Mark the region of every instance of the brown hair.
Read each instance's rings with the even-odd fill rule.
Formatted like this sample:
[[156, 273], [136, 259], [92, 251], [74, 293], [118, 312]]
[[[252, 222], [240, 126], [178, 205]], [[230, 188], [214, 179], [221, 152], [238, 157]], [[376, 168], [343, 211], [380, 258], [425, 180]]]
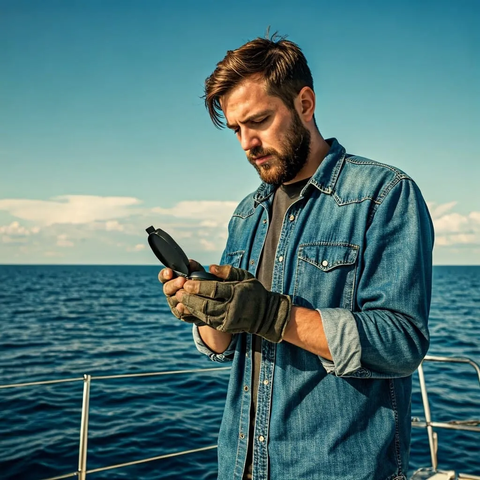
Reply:
[[218, 63], [214, 71], [205, 81], [205, 105], [215, 126], [219, 128], [225, 127], [222, 121], [223, 112], [220, 103], [220, 99], [247, 77], [256, 74], [261, 74], [265, 80], [267, 94], [279, 97], [289, 109], [294, 109], [294, 99], [303, 87], [308, 86], [313, 90], [313, 79], [305, 57], [298, 45], [274, 33], [271, 38], [257, 38], [248, 42], [237, 49], [228, 51], [224, 59]]

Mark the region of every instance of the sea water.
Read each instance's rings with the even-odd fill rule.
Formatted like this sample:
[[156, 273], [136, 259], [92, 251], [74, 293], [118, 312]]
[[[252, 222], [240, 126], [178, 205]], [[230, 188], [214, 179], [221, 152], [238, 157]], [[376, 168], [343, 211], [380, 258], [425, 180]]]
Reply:
[[[175, 319], [170, 312], [157, 279], [158, 268], [146, 266], [0, 266], [0, 385], [56, 379], [79, 378], [76, 382], [0, 390], [0, 480], [38, 480], [77, 471], [78, 465], [78, 448], [84, 373], [94, 376], [217, 367], [194, 348], [190, 326]], [[225, 399], [228, 370], [152, 377], [92, 381], [91, 387], [87, 466], [89, 470], [175, 452], [215, 445]], [[480, 267], [435, 267], [430, 326], [432, 339], [429, 355], [466, 356], [480, 363]], [[474, 370], [469, 366], [426, 363], [424, 367], [434, 421], [480, 419], [480, 389]], [[214, 480], [216, 476], [216, 449], [93, 474], [88, 479], [145, 479]], [[439, 467], [480, 475], [480, 434], [439, 429]], [[413, 429], [410, 471], [431, 464], [425, 429]], [[411, 415], [423, 418], [417, 373], [415, 373]]]

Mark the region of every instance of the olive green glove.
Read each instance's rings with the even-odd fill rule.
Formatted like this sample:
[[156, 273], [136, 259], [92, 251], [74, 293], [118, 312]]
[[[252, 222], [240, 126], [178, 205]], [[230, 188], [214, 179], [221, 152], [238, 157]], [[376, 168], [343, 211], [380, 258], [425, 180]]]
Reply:
[[255, 277], [245, 270], [232, 267], [225, 281], [201, 281], [195, 286], [196, 294], [184, 292], [181, 301], [193, 316], [216, 330], [231, 333], [247, 332], [258, 335], [272, 342], [277, 343], [282, 341], [286, 326], [290, 318], [291, 300], [289, 296], [267, 291]]
[[167, 295], [166, 298], [172, 313], [179, 319], [187, 323], [194, 324], [198, 326], [202, 326], [207, 325], [203, 321], [193, 315], [190, 315], [186, 313], [182, 314], [178, 311], [177, 306], [180, 302], [173, 296]]

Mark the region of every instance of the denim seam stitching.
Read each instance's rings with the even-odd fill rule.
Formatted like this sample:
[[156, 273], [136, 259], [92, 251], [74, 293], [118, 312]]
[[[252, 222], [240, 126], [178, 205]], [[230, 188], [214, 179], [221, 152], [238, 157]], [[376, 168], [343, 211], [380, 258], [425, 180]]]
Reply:
[[408, 176], [404, 178], [396, 178], [385, 187], [380, 194], [370, 215], [368, 221], [369, 225], [373, 221], [373, 217], [374, 217], [379, 207], [381, 206], [388, 195], [402, 180], [410, 180]]
[[243, 257], [245, 250], [238, 250], [233, 252], [227, 253], [225, 253], [226, 258], [227, 257], [240, 256], [240, 261], [242, 256]]
[[[245, 467], [245, 459], [244, 461], [243, 468], [240, 464], [239, 460], [241, 444], [240, 431], [237, 438], [237, 449], [235, 461], [235, 465], [233, 470], [235, 479], [237, 468], [239, 468], [243, 476], [243, 474]], [[239, 419], [240, 417], [240, 424], [241, 422], [242, 416], [245, 400], [244, 401], [245, 395], [242, 395], [242, 399], [241, 403], [240, 412]], [[248, 430], [246, 434], [247, 436], [247, 450], [248, 448], [248, 443], [249, 439]], [[245, 348], [247, 349], [248, 343], [246, 340], [246, 344]], [[250, 400], [249, 404], [251, 402], [251, 398]]]
[[358, 254], [355, 259], [353, 271], [353, 279], [351, 287], [350, 292], [349, 304], [345, 307], [351, 311], [353, 311], [353, 307], [354, 293], [356, 288], [357, 272], [358, 265], [357, 262]]
[[399, 429], [398, 420], [398, 415], [396, 397], [394, 379], [389, 379], [390, 394], [392, 405], [392, 409], [394, 414], [395, 424], [395, 454], [397, 462], [397, 467], [398, 471], [397, 476], [402, 475], [402, 465], [400, 449]]
[[362, 203], [365, 201], [371, 201], [375, 203], [376, 204], [380, 204], [381, 202], [370, 196], [366, 196], [359, 199], [346, 200], [342, 200], [337, 194], [334, 194], [333, 197], [335, 201], [338, 206], [343, 206]]
[[350, 156], [345, 159], [345, 161], [356, 165], [368, 165], [377, 166], [389, 170], [394, 173], [396, 177], [406, 178], [407, 179], [411, 179], [411, 177], [397, 168], [393, 167], [393, 166], [372, 160], [361, 157], [355, 156]]

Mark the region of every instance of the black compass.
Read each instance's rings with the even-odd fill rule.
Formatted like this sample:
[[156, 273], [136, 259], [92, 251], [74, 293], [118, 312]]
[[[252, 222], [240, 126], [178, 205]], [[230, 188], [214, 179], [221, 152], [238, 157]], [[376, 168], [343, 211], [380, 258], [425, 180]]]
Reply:
[[155, 229], [152, 225], [145, 230], [148, 234], [148, 242], [152, 250], [161, 263], [165, 266], [172, 269], [177, 275], [196, 280], [213, 280], [217, 281], [221, 279], [212, 274], [205, 271], [189, 271], [189, 260], [185, 253], [181, 248], [169, 234], [159, 228]]

